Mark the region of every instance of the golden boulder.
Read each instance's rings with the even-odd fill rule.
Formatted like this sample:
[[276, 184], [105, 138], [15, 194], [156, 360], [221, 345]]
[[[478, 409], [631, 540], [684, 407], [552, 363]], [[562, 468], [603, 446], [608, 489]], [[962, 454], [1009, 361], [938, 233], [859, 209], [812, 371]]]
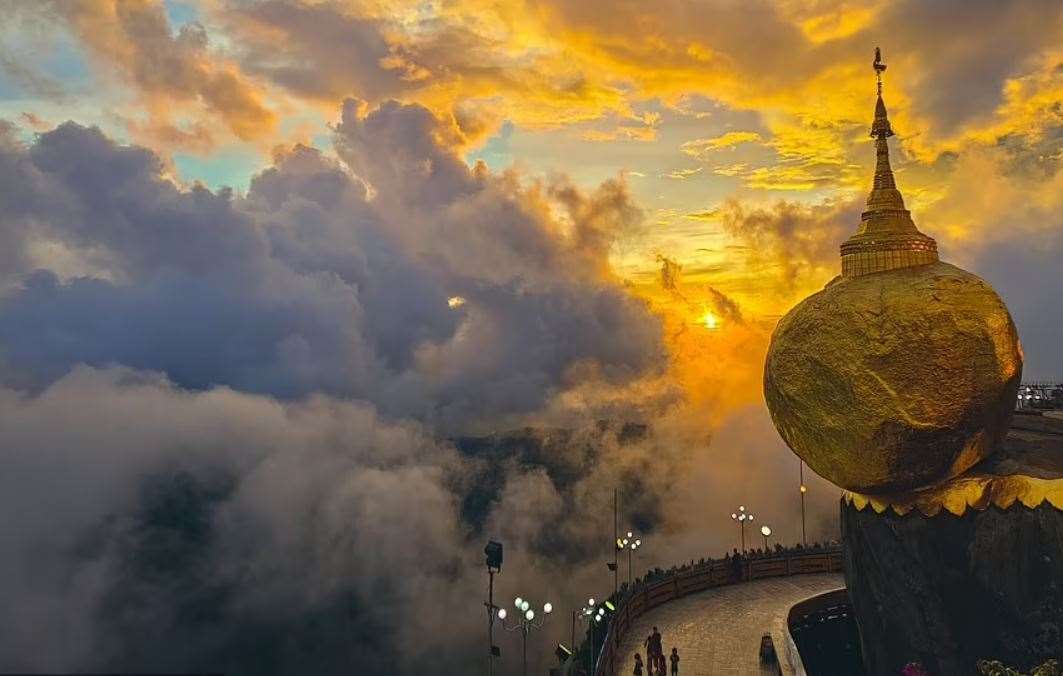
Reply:
[[784, 440], [815, 472], [842, 487], [864, 494], [913, 489], [955, 476], [988, 455], [1006, 434], [1020, 381], [1022, 361], [1016, 330], [1006, 307], [989, 285], [974, 275], [946, 263], [939, 262], [844, 279], [839, 278], [795, 307], [780, 321], [773, 336], [765, 371], [765, 395], [774, 423]]

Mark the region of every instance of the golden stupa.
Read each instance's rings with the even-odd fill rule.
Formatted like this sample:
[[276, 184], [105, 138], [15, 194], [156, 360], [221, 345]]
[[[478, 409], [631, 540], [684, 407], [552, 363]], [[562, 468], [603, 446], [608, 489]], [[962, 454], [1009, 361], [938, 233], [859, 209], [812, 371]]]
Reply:
[[961, 473], [991, 453], [1007, 431], [1020, 380], [1023, 359], [1015, 327], [1005, 305], [989, 284], [969, 272], [939, 261], [936, 242], [917, 229], [894, 181], [887, 140], [893, 133], [882, 97], [881, 71], [885, 70], [876, 48], [878, 94], [871, 134], [875, 139], [877, 160], [873, 187], [856, 233], [841, 245], [842, 274], [784, 315], [774, 331], [765, 366], [764, 394], [775, 425], [784, 440], [814, 471], [845, 489], [870, 494], [905, 491], [937, 483]]

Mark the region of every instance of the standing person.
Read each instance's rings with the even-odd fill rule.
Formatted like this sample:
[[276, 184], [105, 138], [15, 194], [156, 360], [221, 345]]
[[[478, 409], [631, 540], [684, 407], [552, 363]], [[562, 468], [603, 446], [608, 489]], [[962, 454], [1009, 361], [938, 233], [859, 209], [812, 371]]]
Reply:
[[652, 676], [656, 666], [654, 647], [653, 635], [652, 633], [644, 640], [644, 645], [646, 649], [646, 666], [649, 673]]
[[663, 649], [662, 636], [655, 625], [651, 636], [653, 647], [653, 660], [656, 671], [663, 676], [666, 670], [665, 659]]
[[676, 647], [673, 647], [671, 653], [670, 657], [671, 665], [671, 676], [678, 676], [679, 672], [679, 664], [680, 658]]
[[635, 655], [635, 663], [633, 672], [634, 676], [643, 676], [643, 665], [641, 657], [637, 652]]

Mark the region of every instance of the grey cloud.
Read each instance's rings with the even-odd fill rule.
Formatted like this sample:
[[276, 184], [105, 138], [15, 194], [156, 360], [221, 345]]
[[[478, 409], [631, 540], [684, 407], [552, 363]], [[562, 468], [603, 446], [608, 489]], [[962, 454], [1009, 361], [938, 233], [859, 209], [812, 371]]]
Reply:
[[[1005, 301], [1019, 331], [1025, 358], [1023, 373], [1026, 380], [1063, 379], [1063, 314], [1060, 310], [1059, 299], [1063, 297], [1063, 276], [1060, 261], [1063, 256], [1063, 234], [1056, 213], [1040, 214], [1045, 219], [1057, 218], [1056, 228], [1037, 227], [1034, 232], [1018, 228], [1014, 237], [995, 238], [986, 246], [976, 253], [975, 270], [992, 285]], [[1036, 246], [1030, 246], [1031, 239], [1036, 240]]]
[[732, 298], [717, 289], [711, 287], [707, 287], [713, 308], [718, 314], [730, 322], [741, 323], [744, 321], [739, 304]]
[[[891, 51], [902, 56], [917, 54], [920, 71], [904, 77], [916, 85], [911, 94], [913, 109], [931, 120], [933, 133], [943, 133], [991, 114], [1003, 101], [1005, 83], [1008, 79], [1027, 72], [1041, 52], [1058, 44], [1063, 33], [1063, 7], [1052, 0], [1035, 0], [1019, 3], [1001, 3], [990, 0], [947, 0], [940, 2], [907, 2], [891, 5], [869, 31], [889, 38], [879, 40], [888, 55]], [[860, 44], [866, 44], [867, 35], [861, 33]], [[971, 36], [986, 36], [985, 40], [972, 40]]]
[[859, 224], [861, 199], [842, 203], [829, 203], [811, 206], [780, 201], [770, 209], [762, 208], [750, 209], [731, 199], [721, 210], [721, 218], [725, 230], [739, 241], [748, 246], [747, 254], [751, 259], [779, 266], [783, 283], [792, 289], [800, 276], [819, 266], [828, 265], [836, 267], [839, 245]]
[[472, 594], [475, 568], [463, 559], [468, 556], [448, 476], [462, 470], [461, 458], [414, 426], [382, 422], [365, 404], [319, 399], [289, 405], [220, 388], [194, 395], [174, 388], [159, 377], [117, 369], [102, 371], [79, 368], [35, 398], [0, 389], [5, 467], [2, 485], [5, 540], [2, 559], [5, 608], [0, 613], [0, 662], [5, 670], [207, 669], [239, 673], [347, 673], [355, 662], [367, 673], [442, 673], [471, 656], [469, 641], [433, 637], [432, 625], [439, 617], [423, 601], [453, 605], [458, 594]]
[[[354, 16], [345, 12], [336, 3], [312, 3], [270, 0], [251, 3], [230, 2], [227, 6], [231, 30], [246, 37], [240, 44], [243, 61], [248, 71], [265, 77], [299, 95], [333, 101], [354, 94], [376, 101], [398, 95], [409, 87], [402, 70], [385, 68], [381, 62], [393, 53], [384, 35], [389, 26], [379, 21]], [[263, 40], [262, 35], [284, 35], [284, 54], [277, 53], [273, 39]]]
[[[11, 239], [4, 285], [17, 287], [0, 301], [0, 341], [5, 367], [0, 375], [7, 383], [40, 388], [78, 363], [117, 364], [162, 371], [183, 387], [204, 388], [218, 384], [286, 398], [318, 391], [371, 400], [389, 415], [412, 416], [454, 430], [472, 421], [533, 412], [564, 385], [566, 371], [583, 362], [597, 363], [608, 378], [620, 383], [663, 367], [659, 325], [643, 304], [600, 275], [612, 229], [628, 228], [639, 215], [618, 183], [588, 196], [567, 195], [577, 235], [563, 242], [540, 198], [508, 179], [470, 170], [444, 142], [448, 128], [423, 108], [391, 103], [362, 116], [352, 101], [335, 133], [343, 167], [310, 148], [294, 148], [254, 178], [246, 198], [197, 186], [184, 191], [162, 177], [160, 160], [144, 149], [117, 145], [97, 131], [69, 123], [41, 135], [29, 149], [7, 144], [0, 153], [5, 238]], [[34, 273], [27, 252], [35, 241], [56, 241], [107, 268], [106, 277], [61, 279], [46, 270]], [[464, 296], [467, 305], [451, 310], [446, 302], [450, 295]]]
[[[476, 662], [482, 618], [478, 550], [493, 530], [504, 532], [510, 552], [507, 585], [532, 585], [563, 607], [592, 579], [605, 514], [601, 486], [621, 482], [640, 497], [640, 520], [649, 530], [660, 524], [659, 483], [646, 458], [656, 452], [649, 438], [620, 443], [621, 428], [581, 423], [582, 431], [545, 435], [530, 431], [489, 443], [464, 436], [455, 447], [439, 438], [540, 413], [554, 395], [593, 374], [596, 383], [623, 385], [658, 373], [664, 359], [657, 319], [601, 271], [612, 232], [634, 227], [641, 215], [618, 182], [585, 195], [563, 181], [530, 186], [466, 166], [446, 144], [449, 129], [420, 107], [390, 104], [370, 113], [351, 103], [336, 134], [341, 163], [307, 147], [290, 148], [252, 179], [248, 194], [179, 187], [162, 177], [160, 160], [144, 149], [119, 145], [98, 131], [67, 123], [24, 146], [7, 133], [0, 144], [0, 234], [6, 244], [0, 288], [0, 436], [6, 469], [0, 488], [6, 542], [0, 545], [0, 589], [10, 602], [0, 612], [0, 667], [18, 670], [224, 670], [231, 673], [368, 673], [451, 674]], [[39, 248], [43, 241], [89, 261], [99, 274], [73, 277]], [[562, 237], [546, 206], [565, 210], [572, 233]], [[618, 418], [641, 408], [640, 403], [610, 402]], [[447, 307], [451, 294], [466, 298], [463, 307]], [[542, 518], [510, 523], [512, 513]]]
[[[35, 396], [0, 387], [0, 436], [6, 470], [0, 478], [0, 523], [7, 537], [0, 544], [0, 669], [35, 671], [222, 671], [235, 674], [401, 674], [448, 675], [476, 668], [482, 652], [482, 542], [487, 537], [503, 538], [507, 548], [506, 574], [496, 581], [498, 598], [521, 594], [553, 601], [559, 610], [571, 607], [589, 589], [603, 588], [600, 561], [608, 530], [610, 493], [603, 486], [621, 485], [633, 524], [652, 538], [663, 521], [665, 467], [675, 467], [678, 451], [655, 446], [647, 428], [602, 423], [579, 430], [531, 430], [446, 443], [418, 424], [386, 421], [367, 404], [317, 396], [289, 403], [220, 387], [191, 393], [155, 374], [121, 368], [97, 369], [81, 366]], [[515, 668], [516, 642], [500, 632], [504, 669]], [[542, 635], [545, 646], [567, 634], [565, 622], [553, 622]], [[532, 650], [533, 669], [550, 663], [550, 650]]]

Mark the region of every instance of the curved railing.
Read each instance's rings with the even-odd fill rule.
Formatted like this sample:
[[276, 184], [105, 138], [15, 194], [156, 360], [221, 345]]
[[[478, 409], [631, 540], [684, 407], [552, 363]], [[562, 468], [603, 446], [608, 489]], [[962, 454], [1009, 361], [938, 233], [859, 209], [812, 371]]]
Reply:
[[595, 676], [615, 676], [618, 659], [622, 658], [618, 651], [626, 632], [638, 617], [656, 607], [676, 599], [711, 588], [754, 580], [799, 574], [837, 572], [842, 571], [842, 553], [839, 546], [811, 552], [793, 551], [778, 556], [740, 559], [738, 564], [732, 559], [716, 560], [684, 570], [679, 570], [660, 579], [636, 587], [617, 606], [596, 662]]

